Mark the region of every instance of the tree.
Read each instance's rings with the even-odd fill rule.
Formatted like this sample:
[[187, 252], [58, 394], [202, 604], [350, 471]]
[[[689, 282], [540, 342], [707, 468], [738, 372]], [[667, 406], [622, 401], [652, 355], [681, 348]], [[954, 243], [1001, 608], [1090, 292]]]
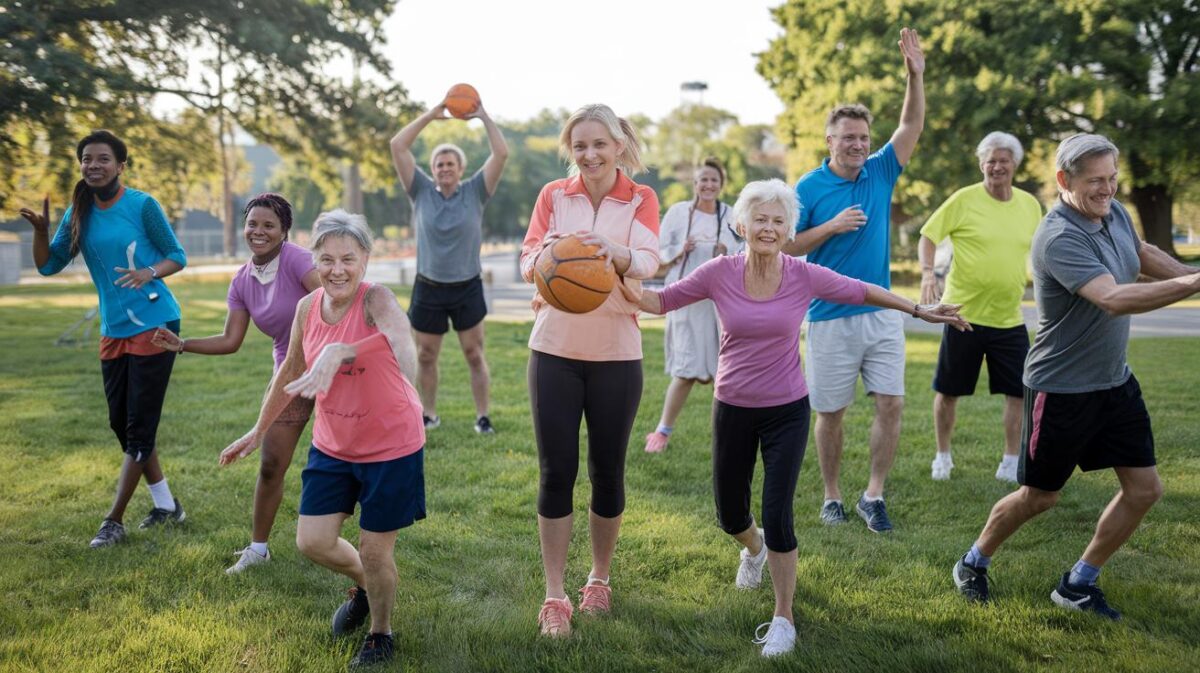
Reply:
[[[904, 92], [903, 66], [895, 45], [900, 26], [910, 25], [920, 30], [929, 65], [925, 79], [928, 104], [926, 131], [905, 175], [906, 188], [898, 193], [900, 205], [911, 211], [931, 208], [959, 187], [979, 179], [973, 148], [987, 131], [1006, 130], [1020, 137], [1027, 148], [1054, 142], [1079, 131], [1107, 134], [1120, 148], [1129, 179], [1131, 198], [1148, 241], [1172, 252], [1172, 206], [1180, 191], [1200, 174], [1200, 120], [1192, 112], [1200, 106], [1200, 6], [1192, 0], [1055, 0], [1041, 4], [1014, 0], [921, 0], [882, 4], [868, 0], [791, 0], [773, 12], [784, 31], [759, 58], [758, 69], [788, 107], [776, 124], [781, 136], [791, 141], [790, 174], [815, 166], [824, 152], [824, 115], [837, 102], [861, 101], [875, 112], [874, 138], [887, 138], [894, 129]], [[1027, 161], [1021, 178], [1030, 179]]]

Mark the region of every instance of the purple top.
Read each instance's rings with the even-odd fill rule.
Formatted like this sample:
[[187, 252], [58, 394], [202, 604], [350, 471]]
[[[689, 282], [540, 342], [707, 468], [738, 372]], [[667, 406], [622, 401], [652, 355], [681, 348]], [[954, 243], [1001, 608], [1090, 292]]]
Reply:
[[746, 292], [744, 278], [747, 258], [743, 255], [717, 257], [705, 263], [686, 277], [663, 290], [660, 296], [664, 313], [704, 299], [712, 299], [723, 327], [713, 396], [724, 403], [742, 407], [759, 408], [783, 405], [805, 397], [808, 393], [799, 358], [799, 334], [801, 324], [812, 299], [819, 298], [831, 302], [862, 305], [866, 296], [867, 284], [811, 263], [783, 254], [783, 274], [779, 290], [769, 299], [754, 299]]
[[253, 262], [249, 261], [238, 270], [230, 284], [227, 300], [229, 311], [246, 310], [258, 329], [273, 339], [275, 368], [279, 367], [287, 353], [297, 302], [309, 293], [303, 286], [303, 277], [314, 268], [311, 252], [301, 246], [285, 241], [278, 257], [279, 267], [275, 277], [270, 283], [264, 285], [252, 275]]

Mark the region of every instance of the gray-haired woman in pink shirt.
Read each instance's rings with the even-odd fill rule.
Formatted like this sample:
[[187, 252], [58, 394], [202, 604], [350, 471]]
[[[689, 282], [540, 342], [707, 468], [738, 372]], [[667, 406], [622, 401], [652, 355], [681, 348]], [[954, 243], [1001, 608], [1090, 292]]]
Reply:
[[[866, 304], [899, 310], [931, 323], [947, 323], [961, 330], [968, 327], [953, 305], [918, 305], [875, 285], [849, 278], [783, 253], [783, 244], [792, 238], [798, 210], [795, 192], [780, 180], [749, 182], [733, 208], [738, 234], [747, 240], [744, 255], [716, 257], [662, 292], [644, 291], [639, 295], [621, 285], [622, 292], [647, 312], [662, 314], [708, 298], [714, 302], [723, 327], [714, 392], [713, 431], [713, 483], [719, 526], [744, 546], [735, 583], [738, 588], [752, 589], [760, 584], [764, 562], [770, 567], [776, 602], [773, 620], [759, 627], [768, 630], [754, 642], [763, 644], [763, 656], [781, 655], [794, 648], [795, 634], [792, 612], [797, 557], [792, 508], [795, 487], [808, 436], [809, 415], [808, 392], [799, 361], [799, 328], [812, 298], [848, 304]], [[759, 528], [750, 510], [750, 486], [760, 446], [764, 465], [762, 504], [763, 528]]]

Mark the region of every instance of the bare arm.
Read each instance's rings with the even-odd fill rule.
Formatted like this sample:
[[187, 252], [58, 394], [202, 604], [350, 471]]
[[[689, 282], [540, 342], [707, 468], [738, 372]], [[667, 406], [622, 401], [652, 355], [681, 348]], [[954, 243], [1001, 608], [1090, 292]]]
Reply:
[[626, 285], [622, 282], [618, 282], [618, 289], [629, 302], [637, 305], [640, 310], [657, 315], [661, 315], [666, 312], [662, 310], [661, 297], [659, 292], [647, 289], [643, 286], [640, 291], [636, 291]]
[[934, 267], [936, 252], [936, 245], [928, 236], [921, 235], [918, 245], [918, 254], [921, 273], [921, 279], [920, 290], [922, 303], [936, 303], [940, 301], [942, 295], [938, 290], [936, 278], [934, 274]]
[[491, 154], [483, 165], [484, 180], [486, 189], [489, 196], [494, 194], [499, 183], [509, 152], [507, 144], [499, 128], [481, 105], [478, 111], [470, 117], [479, 118], [483, 123], [487, 133]]
[[1096, 305], [1110, 315], [1116, 316], [1148, 312], [1174, 303], [1200, 291], [1200, 272], [1193, 271], [1190, 275], [1180, 276], [1156, 282], [1144, 283], [1117, 284], [1115, 278], [1109, 274], [1098, 276], [1087, 283], [1077, 291], [1080, 296]]
[[431, 121], [445, 119], [445, 109], [444, 104], [440, 103], [401, 129], [390, 141], [390, 147], [394, 165], [401, 183], [407, 193], [412, 183], [413, 175], [416, 168], [416, 160], [411, 151], [412, 146], [421, 132]]
[[50, 258], [49, 235], [48, 231], [49, 225], [49, 201], [48, 196], [44, 198], [42, 210], [40, 214], [28, 208], [23, 208], [19, 211], [21, 216], [31, 224], [34, 234], [32, 245], [32, 251], [36, 267], [40, 268], [46, 265]]
[[911, 301], [873, 284], [866, 283], [867, 291], [864, 303], [868, 305], [897, 310], [934, 324], [948, 324], [961, 331], [971, 330], [969, 323], [957, 314], [962, 305], [938, 304], [934, 305], [922, 304], [915, 304]]
[[786, 242], [782, 248], [784, 253], [795, 256], [805, 255], [835, 235], [856, 231], [866, 224], [866, 215], [858, 203], [845, 209], [832, 219], [822, 224], [796, 233], [792, 241]]
[[923, 75], [925, 68], [925, 59], [916, 30], [903, 27], [899, 45], [908, 72], [906, 90], [900, 122], [891, 139], [892, 144], [898, 161], [902, 166], [907, 164], [911, 158], [923, 129], [925, 116], [925, 96], [923, 82]]
[[1200, 269], [1190, 266], [1179, 261], [1152, 244], [1142, 241], [1139, 250], [1139, 257], [1141, 264], [1141, 273], [1157, 280], [1166, 280], [1197, 273]]
[[159, 327], [152, 336], [152, 343], [158, 347], [180, 353], [187, 352], [210, 355], [223, 355], [237, 352], [244, 340], [250, 319], [249, 313], [244, 308], [228, 311], [222, 334], [200, 338], [182, 339], [172, 331]]
[[405, 313], [398, 303], [394, 293], [387, 287], [376, 285], [370, 289], [365, 299], [367, 318], [375, 324], [388, 339], [402, 375], [412, 384], [416, 384], [416, 352], [410, 324]]

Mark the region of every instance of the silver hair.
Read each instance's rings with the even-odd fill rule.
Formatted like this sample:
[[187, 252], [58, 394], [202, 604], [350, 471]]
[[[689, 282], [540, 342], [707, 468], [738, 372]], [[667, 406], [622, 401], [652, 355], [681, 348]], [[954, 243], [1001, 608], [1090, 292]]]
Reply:
[[342, 209], [337, 209], [321, 213], [313, 224], [313, 236], [310, 247], [315, 255], [322, 247], [327, 239], [331, 237], [347, 237], [353, 239], [365, 253], [370, 253], [373, 245], [373, 236], [368, 226], [364, 215], [350, 213]]
[[1019, 165], [1023, 158], [1023, 148], [1018, 138], [1011, 134], [999, 131], [993, 131], [985, 136], [976, 149], [976, 155], [981, 163], [985, 162], [992, 151], [1001, 149], [1010, 151], [1015, 164]]
[[461, 167], [465, 169], [466, 165], [466, 156], [464, 151], [458, 146], [452, 143], [442, 143], [435, 147], [430, 154], [430, 164], [432, 165], [438, 156], [444, 153], [452, 153], [456, 155]]
[[1056, 168], [1065, 172], [1070, 176], [1076, 176], [1081, 169], [1084, 161], [1100, 155], [1111, 154], [1115, 162], [1119, 157], [1119, 149], [1104, 135], [1079, 133], [1068, 137], [1059, 144], [1055, 158]]
[[742, 233], [746, 233], [751, 218], [755, 209], [776, 201], [783, 206], [785, 221], [790, 223], [788, 230], [788, 241], [793, 239], [800, 205], [795, 191], [781, 180], [777, 178], [750, 182], [745, 185], [733, 207], [734, 222], [742, 226]]

